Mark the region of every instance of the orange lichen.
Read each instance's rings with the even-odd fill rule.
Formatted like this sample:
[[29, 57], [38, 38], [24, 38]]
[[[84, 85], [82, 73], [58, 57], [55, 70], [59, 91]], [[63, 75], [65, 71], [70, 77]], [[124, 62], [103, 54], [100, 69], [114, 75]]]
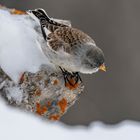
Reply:
[[43, 106], [41, 107], [40, 103], [36, 103], [36, 113], [40, 115], [45, 115], [43, 114], [47, 111], [47, 107], [45, 106]]
[[25, 15], [27, 13], [24, 11], [13, 9], [12, 9], [10, 13], [13, 14], [21, 15]]
[[51, 106], [51, 102], [49, 100], [47, 103], [48, 108], [49, 107]]
[[58, 106], [59, 106], [63, 114], [65, 112], [67, 105], [67, 100], [64, 98], [58, 102]]
[[58, 115], [53, 115], [49, 117], [50, 120], [54, 120], [55, 121], [60, 119], [60, 116]]
[[36, 89], [35, 91], [35, 95], [38, 96], [42, 95], [41, 94], [41, 90], [40, 89]]
[[[79, 83], [75, 83], [75, 80], [72, 78], [69, 81], [70, 81], [70, 83], [68, 82], [66, 83], [66, 87], [69, 88], [70, 90], [75, 90], [79, 86]], [[72, 83], [70, 84], [70, 83]], [[71, 85], [72, 84], [72, 85]]]
[[58, 85], [59, 81], [57, 79], [53, 81], [53, 85]]

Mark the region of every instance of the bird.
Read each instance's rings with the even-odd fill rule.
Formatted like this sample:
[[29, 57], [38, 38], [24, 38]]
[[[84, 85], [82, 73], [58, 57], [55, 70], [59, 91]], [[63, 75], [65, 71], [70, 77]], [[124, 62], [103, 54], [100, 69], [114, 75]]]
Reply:
[[79, 80], [82, 82], [81, 78], [78, 73], [89, 74], [90, 74], [98, 72], [99, 70], [106, 71], [105, 60], [104, 54], [102, 50], [98, 47], [93, 39], [88, 35], [79, 29], [72, 27], [72, 26], [61, 23], [58, 22], [49, 17], [45, 10], [41, 8], [38, 8], [34, 10], [28, 10], [27, 13], [36, 21], [40, 24], [43, 37], [46, 42], [46, 48], [44, 53], [45, 53], [52, 63], [59, 67], [64, 75], [65, 83], [68, 81], [72, 85], [73, 85], [70, 81], [68, 77], [76, 77], [76, 84]]

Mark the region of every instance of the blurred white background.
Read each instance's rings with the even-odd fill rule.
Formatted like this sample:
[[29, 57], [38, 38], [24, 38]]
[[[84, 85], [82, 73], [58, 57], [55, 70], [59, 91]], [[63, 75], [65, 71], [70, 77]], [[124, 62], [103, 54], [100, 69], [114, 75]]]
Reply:
[[129, 121], [122, 122], [121, 124], [114, 126], [105, 125], [100, 122], [92, 123], [89, 127], [79, 126], [72, 127], [65, 125], [61, 123], [57, 123], [47, 122], [46, 120], [42, 120], [39, 118], [29, 114], [27, 114], [24, 112], [20, 112], [20, 111], [5, 105], [5, 104], [1, 99], [0, 101], [0, 139], [3, 140], [55, 140], [87, 140], [117, 140], [133, 140], [131, 139], [139, 140], [140, 138], [140, 123]]

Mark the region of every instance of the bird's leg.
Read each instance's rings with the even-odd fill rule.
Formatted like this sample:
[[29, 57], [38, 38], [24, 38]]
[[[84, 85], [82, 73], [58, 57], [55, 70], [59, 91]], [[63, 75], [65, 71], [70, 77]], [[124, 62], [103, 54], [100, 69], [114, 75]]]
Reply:
[[[64, 77], [65, 84], [65, 86], [67, 82], [72, 86], [73, 86], [78, 83], [79, 79], [82, 83], [82, 80], [78, 72], [69, 73], [69, 72], [64, 69], [63, 70], [60, 66], [59, 68], [60, 68], [62, 72]], [[69, 80], [69, 76], [70, 78], [75, 80], [75, 83], [74, 83]]]
[[47, 36], [44, 29], [42, 25], [41, 24], [41, 28], [42, 34], [44, 38], [44, 40], [47, 40]]
[[73, 75], [73, 77], [77, 78], [76, 79], [75, 84], [77, 84], [80, 79], [81, 84], [82, 82], [82, 80], [78, 72], [74, 72]]
[[68, 77], [73, 75], [67, 71], [66, 70], [61, 68], [62, 67], [59, 67], [61, 70], [64, 77], [65, 85], [65, 87], [67, 82], [72, 86], [74, 86], [70, 81]]

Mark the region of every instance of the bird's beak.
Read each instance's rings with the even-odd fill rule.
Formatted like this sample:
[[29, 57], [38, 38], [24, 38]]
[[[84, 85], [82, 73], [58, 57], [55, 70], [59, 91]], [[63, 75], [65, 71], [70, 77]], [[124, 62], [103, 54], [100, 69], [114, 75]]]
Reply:
[[106, 72], [106, 69], [105, 64], [102, 64], [99, 68], [99, 70]]

